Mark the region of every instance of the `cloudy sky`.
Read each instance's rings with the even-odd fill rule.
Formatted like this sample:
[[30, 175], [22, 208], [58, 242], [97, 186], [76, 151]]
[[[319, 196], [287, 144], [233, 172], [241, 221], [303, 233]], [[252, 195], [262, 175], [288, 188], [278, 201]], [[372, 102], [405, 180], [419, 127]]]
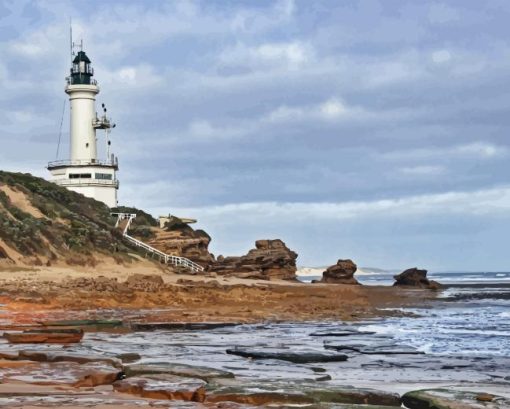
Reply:
[[[170, 213], [199, 219], [199, 226], [213, 235], [212, 250], [215, 254], [243, 254], [260, 238], [281, 238], [299, 254], [299, 265], [331, 265], [339, 258], [353, 258], [359, 265], [392, 268], [419, 266], [433, 270], [510, 270], [510, 189], [510, 80], [510, 4], [507, 0], [409, 1], [388, 0], [300, 1], [19, 1], [0, 1], [0, 169], [26, 171], [46, 177], [45, 162], [55, 159], [65, 94], [63, 90], [69, 66], [69, 21], [72, 17], [75, 41], [82, 38], [101, 88], [98, 103], [105, 102], [117, 125], [112, 140], [120, 161], [120, 203], [145, 209], [156, 215]], [[68, 112], [65, 112], [59, 158], [68, 158]]]

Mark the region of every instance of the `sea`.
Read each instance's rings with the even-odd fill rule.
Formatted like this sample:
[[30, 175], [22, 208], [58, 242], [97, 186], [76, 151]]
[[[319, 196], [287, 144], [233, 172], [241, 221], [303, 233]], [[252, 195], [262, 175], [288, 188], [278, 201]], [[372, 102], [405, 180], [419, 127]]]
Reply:
[[[510, 356], [510, 272], [428, 272], [428, 278], [444, 285], [445, 289], [438, 294], [437, 301], [422, 308], [405, 308], [401, 312], [412, 313], [414, 317], [403, 317], [385, 318], [366, 323], [365, 329], [381, 334], [390, 334], [401, 343], [413, 346], [426, 353], [433, 354], [475, 354], [483, 356]], [[390, 285], [394, 283], [394, 272], [380, 272], [366, 273], [355, 277], [364, 285]], [[300, 280], [307, 282], [321, 278], [318, 276], [301, 276]]]

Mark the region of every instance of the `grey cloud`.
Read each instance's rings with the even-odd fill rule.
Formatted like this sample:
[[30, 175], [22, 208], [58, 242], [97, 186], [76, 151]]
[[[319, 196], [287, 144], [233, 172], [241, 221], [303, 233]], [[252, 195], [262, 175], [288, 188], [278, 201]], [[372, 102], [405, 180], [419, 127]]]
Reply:
[[[84, 37], [86, 50], [92, 59], [101, 88], [98, 101], [106, 103], [117, 126], [113, 135], [114, 151], [120, 156], [121, 201], [158, 212], [180, 212], [201, 218], [202, 227], [215, 235], [214, 250], [223, 253], [244, 251], [256, 238], [281, 235], [302, 254], [303, 263], [326, 264], [341, 256], [357, 257], [366, 264], [393, 266], [422, 262], [442, 269], [461, 265], [463, 260], [480, 269], [486, 261], [467, 257], [462, 253], [490, 255], [492, 268], [502, 268], [507, 262], [499, 244], [509, 220], [503, 211], [478, 196], [489, 193], [495, 204], [502, 203], [494, 195], [507, 185], [509, 144], [508, 31], [506, 19], [510, 6], [502, 0], [483, 5], [478, 2], [373, 2], [286, 1], [262, 3], [113, 1], [109, 2], [10, 3], [12, 13], [5, 19], [9, 32], [1, 32], [0, 95], [1, 167], [44, 173], [45, 162], [54, 158], [68, 66], [68, 14], [74, 17], [75, 38]], [[418, 201], [451, 194], [458, 198], [430, 212], [409, 213], [407, 206], [418, 208]], [[365, 203], [367, 211], [354, 218], [327, 218], [329, 206], [345, 216], [350, 202]], [[373, 204], [382, 200], [403, 204], [378, 212]]]

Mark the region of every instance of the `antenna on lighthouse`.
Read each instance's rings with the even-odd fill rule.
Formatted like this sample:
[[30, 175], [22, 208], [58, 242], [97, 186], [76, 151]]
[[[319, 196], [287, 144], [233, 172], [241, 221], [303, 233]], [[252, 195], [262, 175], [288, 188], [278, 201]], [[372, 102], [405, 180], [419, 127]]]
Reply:
[[70, 58], [72, 63], [74, 53], [73, 50], [74, 45], [73, 42], [72, 24], [72, 19], [71, 16], [69, 20], [70, 28]]

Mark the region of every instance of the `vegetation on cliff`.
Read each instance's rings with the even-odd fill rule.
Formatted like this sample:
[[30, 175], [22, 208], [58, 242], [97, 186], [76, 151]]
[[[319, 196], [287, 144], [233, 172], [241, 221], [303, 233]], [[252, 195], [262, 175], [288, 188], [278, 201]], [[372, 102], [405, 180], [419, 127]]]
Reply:
[[0, 171], [0, 247], [6, 247], [0, 252], [6, 259], [13, 251], [22, 256], [37, 260], [45, 259], [47, 263], [64, 255], [68, 258], [71, 253], [91, 254], [93, 252], [111, 252], [126, 250], [119, 233], [114, 227], [116, 221], [110, 214], [110, 209], [102, 203], [56, 185], [43, 179], [27, 174]]

